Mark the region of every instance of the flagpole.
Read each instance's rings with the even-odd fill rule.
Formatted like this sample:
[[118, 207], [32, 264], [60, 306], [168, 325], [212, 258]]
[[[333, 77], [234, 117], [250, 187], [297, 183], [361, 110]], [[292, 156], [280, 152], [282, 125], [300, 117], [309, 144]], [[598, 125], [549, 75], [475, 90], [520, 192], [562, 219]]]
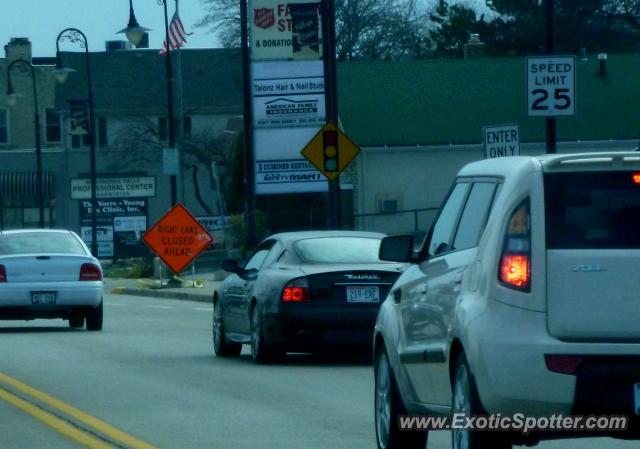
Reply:
[[[173, 72], [171, 60], [171, 43], [169, 35], [169, 23], [167, 7], [167, 0], [162, 0], [164, 12], [165, 24], [165, 33], [166, 51], [167, 51], [165, 63], [166, 67], [167, 89], [167, 96], [168, 118], [167, 122], [168, 134], [168, 144], [171, 149], [175, 148], [175, 131], [173, 87]], [[170, 175], [171, 203], [172, 208], [177, 204], [177, 181], [175, 173]]]
[[[182, 67], [182, 54], [181, 52], [182, 46], [178, 46], [174, 51], [175, 60], [174, 61], [176, 89], [175, 90], [175, 105], [177, 128], [176, 139], [179, 143], [184, 137], [184, 119], [183, 100]], [[178, 151], [178, 172], [180, 187], [179, 191], [180, 201], [184, 204], [184, 179], [182, 165], [182, 151]], [[175, 13], [179, 18], [178, 1], [180, 0], [175, 0]]]

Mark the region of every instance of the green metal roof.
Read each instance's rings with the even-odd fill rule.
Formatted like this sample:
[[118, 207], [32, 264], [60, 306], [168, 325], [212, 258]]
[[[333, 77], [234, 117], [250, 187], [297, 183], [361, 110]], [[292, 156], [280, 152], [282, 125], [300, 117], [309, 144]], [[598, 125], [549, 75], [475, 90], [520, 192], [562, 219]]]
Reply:
[[[167, 103], [165, 61], [164, 56], [159, 56], [157, 50], [117, 50], [110, 52], [90, 53], [95, 106], [97, 113], [122, 114], [150, 113], [155, 114], [165, 109]], [[239, 49], [194, 49], [181, 51], [183, 102], [185, 112], [194, 111], [202, 113], [241, 113], [242, 103], [242, 69]], [[58, 88], [56, 94], [56, 107], [60, 109], [68, 108], [67, 99], [72, 98], [86, 98], [86, 70], [84, 53], [76, 52], [63, 52], [62, 57], [63, 65], [79, 71], [69, 75], [67, 82]]]
[[[338, 64], [339, 114], [346, 133], [361, 146], [476, 144], [482, 142], [482, 126], [518, 123], [522, 142], [544, 141], [545, 119], [527, 117], [526, 102], [526, 58], [482, 58], [385, 62], [352, 62]], [[640, 133], [640, 55], [608, 55], [606, 76], [599, 75], [599, 61], [591, 54], [586, 62], [576, 57], [577, 72], [576, 87], [576, 117], [557, 118], [558, 139], [567, 141], [584, 140], [639, 139]], [[104, 114], [156, 114], [166, 108], [165, 61], [155, 50], [128, 50], [109, 52], [91, 53], [96, 112]], [[182, 51], [183, 99], [185, 112], [216, 113], [242, 113], [242, 69], [239, 49], [188, 49]], [[62, 53], [64, 65], [80, 71], [70, 75], [69, 80], [57, 89], [56, 106], [60, 109], [67, 109], [67, 99], [86, 97], [86, 78], [83, 53]]]
[[[338, 65], [339, 112], [345, 132], [360, 146], [467, 144], [482, 142], [482, 126], [518, 123], [522, 142], [545, 141], [545, 120], [541, 118], [527, 117], [526, 90], [526, 58], [483, 58], [464, 60], [428, 60], [397, 62], [355, 62]], [[640, 139], [640, 55], [608, 55], [606, 75], [599, 75], [599, 61], [591, 54], [586, 62], [576, 57], [576, 117], [557, 118], [557, 140], [587, 140]]]

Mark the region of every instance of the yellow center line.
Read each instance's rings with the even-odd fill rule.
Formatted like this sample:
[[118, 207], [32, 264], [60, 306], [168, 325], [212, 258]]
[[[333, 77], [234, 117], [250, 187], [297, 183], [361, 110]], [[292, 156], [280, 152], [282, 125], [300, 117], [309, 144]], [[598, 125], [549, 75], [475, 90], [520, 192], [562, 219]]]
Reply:
[[91, 449], [114, 449], [114, 446], [107, 444], [103, 441], [86, 432], [81, 430], [46, 411], [0, 388], [0, 398], [20, 409], [35, 418], [67, 437]]
[[[115, 441], [123, 443], [133, 449], [159, 449], [154, 446], [124, 432], [60, 400], [19, 381], [5, 374], [0, 372], [0, 382], [12, 387], [17, 390], [73, 418], [89, 427], [94, 429]], [[6, 399], [8, 393], [4, 393], [1, 398], [17, 406], [13, 401]], [[40, 411], [42, 410], [24, 401], [22, 401]], [[100, 447], [112, 449], [110, 445]], [[89, 446], [92, 448], [98, 448], [98, 446]], [[10, 395], [20, 400], [17, 396]], [[26, 412], [34, 416], [31, 412]], [[22, 406], [20, 408], [26, 411]], [[37, 418], [44, 422], [44, 420]]]

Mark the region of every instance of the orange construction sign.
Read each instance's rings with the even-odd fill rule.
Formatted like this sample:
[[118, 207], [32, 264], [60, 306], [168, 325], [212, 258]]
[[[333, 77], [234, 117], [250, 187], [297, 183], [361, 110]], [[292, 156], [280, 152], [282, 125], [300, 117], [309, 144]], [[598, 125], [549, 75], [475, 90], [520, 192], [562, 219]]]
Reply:
[[145, 233], [143, 240], [158, 257], [175, 273], [179, 273], [188, 265], [205, 249], [213, 243], [213, 238], [207, 231], [188, 211], [182, 204], [177, 204], [159, 220]]

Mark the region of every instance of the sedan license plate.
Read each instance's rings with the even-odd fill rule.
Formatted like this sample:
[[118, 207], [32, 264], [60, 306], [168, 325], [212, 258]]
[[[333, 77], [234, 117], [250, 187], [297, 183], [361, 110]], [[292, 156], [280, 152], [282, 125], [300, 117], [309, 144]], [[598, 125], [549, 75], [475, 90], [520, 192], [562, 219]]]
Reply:
[[55, 292], [32, 292], [32, 304], [56, 304], [56, 296]]
[[380, 301], [379, 292], [379, 287], [375, 286], [347, 286], [346, 289], [347, 302], [364, 303], [376, 303]]
[[640, 383], [635, 383], [634, 386], [634, 405], [635, 413], [636, 415], [640, 415]]

